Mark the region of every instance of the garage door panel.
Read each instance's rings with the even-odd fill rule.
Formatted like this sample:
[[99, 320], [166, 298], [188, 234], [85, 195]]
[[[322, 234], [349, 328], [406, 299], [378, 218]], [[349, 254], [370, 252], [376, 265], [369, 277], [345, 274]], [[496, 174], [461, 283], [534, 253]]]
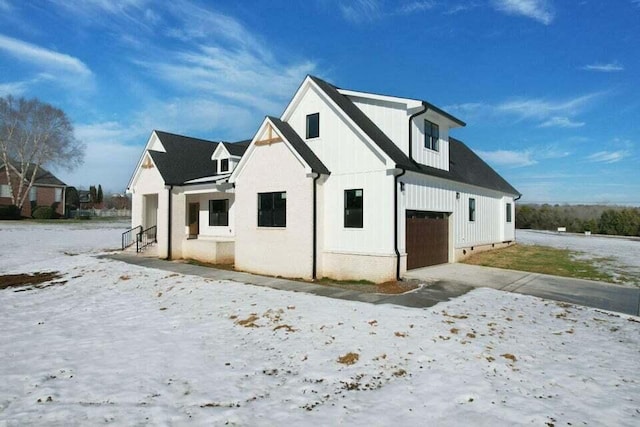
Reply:
[[434, 212], [412, 211], [407, 211], [406, 228], [407, 269], [411, 269], [444, 263], [448, 262], [449, 231], [448, 218], [447, 214]]

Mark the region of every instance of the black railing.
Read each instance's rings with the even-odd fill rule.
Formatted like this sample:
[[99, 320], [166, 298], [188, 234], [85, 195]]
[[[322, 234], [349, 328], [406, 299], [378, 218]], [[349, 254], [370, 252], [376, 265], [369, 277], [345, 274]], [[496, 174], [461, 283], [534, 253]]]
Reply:
[[136, 245], [136, 251], [139, 252], [143, 251], [146, 247], [152, 244], [157, 242], [157, 226], [154, 225], [146, 229], [141, 231], [137, 234]]
[[139, 225], [128, 230], [123, 233], [122, 234], [122, 250], [123, 250], [130, 246], [134, 243], [134, 235], [137, 241], [137, 239], [138, 234], [142, 231], [142, 227], [143, 226]]

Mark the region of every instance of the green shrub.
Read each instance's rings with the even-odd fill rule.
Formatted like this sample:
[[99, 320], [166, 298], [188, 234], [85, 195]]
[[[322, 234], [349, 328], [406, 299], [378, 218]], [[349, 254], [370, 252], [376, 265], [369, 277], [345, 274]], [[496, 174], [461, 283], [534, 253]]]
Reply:
[[20, 211], [20, 210], [17, 206], [13, 205], [9, 205], [7, 206], [0, 206], [0, 220], [16, 220], [21, 218]]
[[47, 206], [38, 206], [33, 212], [32, 216], [36, 219], [52, 219], [54, 214], [54, 210], [51, 207]]

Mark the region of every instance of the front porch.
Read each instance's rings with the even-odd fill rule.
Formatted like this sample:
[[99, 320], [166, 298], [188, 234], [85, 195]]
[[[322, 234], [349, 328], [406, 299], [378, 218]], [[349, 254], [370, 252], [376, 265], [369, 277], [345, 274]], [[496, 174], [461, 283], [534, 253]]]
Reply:
[[213, 264], [233, 264], [235, 256], [235, 239], [233, 213], [235, 198], [232, 187], [223, 181], [218, 180], [210, 183], [194, 183], [183, 187], [185, 216], [184, 221], [184, 232], [180, 243], [181, 249], [181, 258], [190, 259]]

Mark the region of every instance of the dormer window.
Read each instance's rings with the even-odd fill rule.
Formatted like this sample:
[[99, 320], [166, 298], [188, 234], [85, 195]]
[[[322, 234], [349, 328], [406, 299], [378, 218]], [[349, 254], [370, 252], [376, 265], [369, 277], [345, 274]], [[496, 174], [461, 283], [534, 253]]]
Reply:
[[317, 138], [319, 137], [319, 113], [313, 113], [315, 114], [310, 114], [306, 116], [306, 139]]
[[223, 172], [228, 172], [229, 170], [229, 159], [221, 159], [220, 162], [220, 171]]
[[424, 128], [425, 130], [425, 148], [435, 151], [439, 151], [439, 127], [438, 125], [427, 120], [425, 120]]

